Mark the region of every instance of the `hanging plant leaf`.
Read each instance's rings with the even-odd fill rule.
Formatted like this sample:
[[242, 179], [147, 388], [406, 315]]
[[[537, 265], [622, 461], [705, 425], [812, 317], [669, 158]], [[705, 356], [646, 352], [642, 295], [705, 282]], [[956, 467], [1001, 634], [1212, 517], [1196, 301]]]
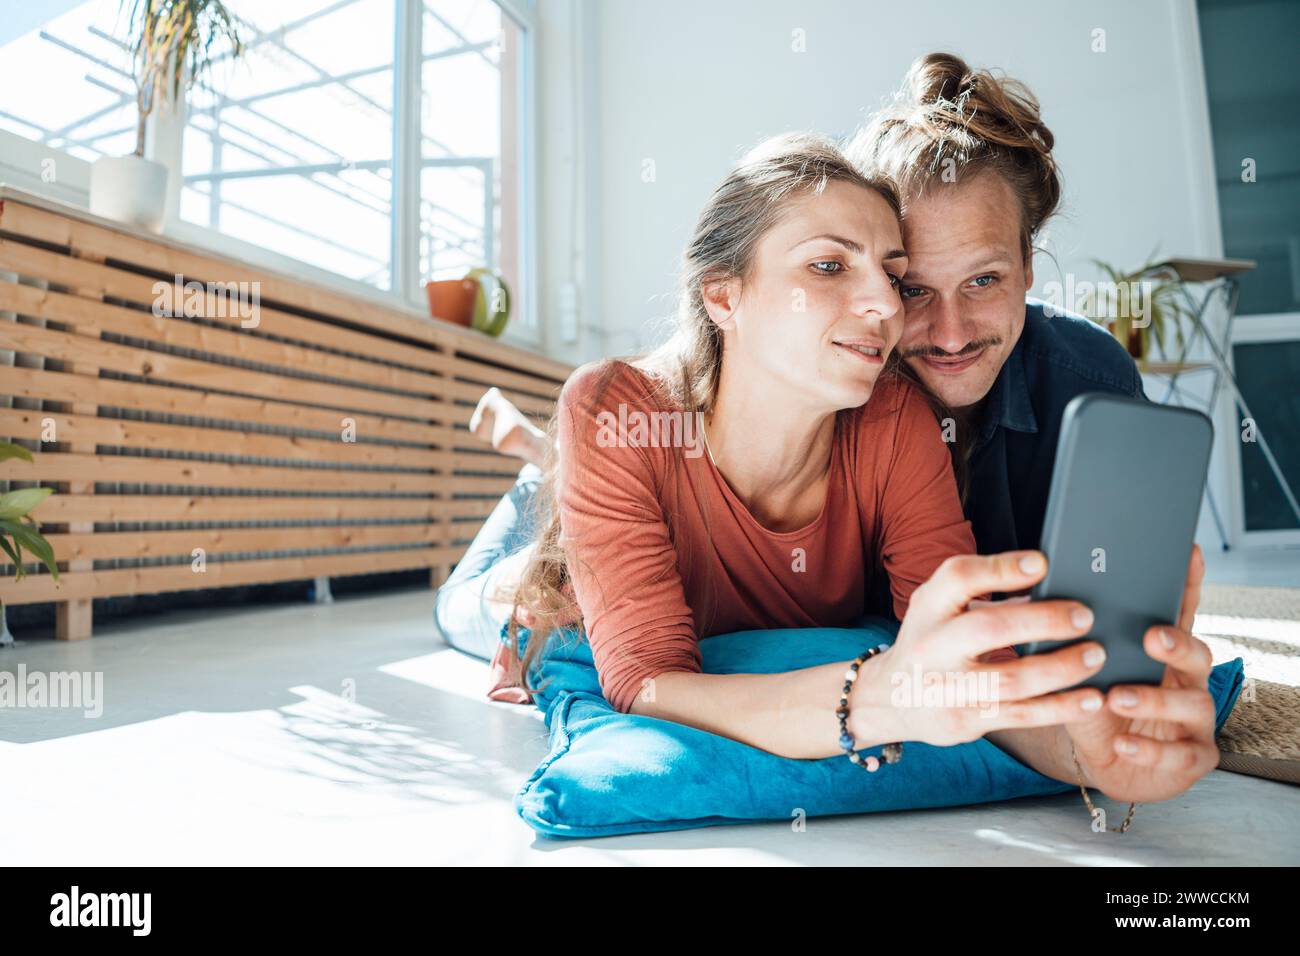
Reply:
[[0, 518], [20, 518], [26, 515], [49, 496], [54, 490], [50, 488], [28, 488], [17, 490], [0, 495]]
[[31, 452], [27, 449], [21, 446], [8, 442], [0, 442], [0, 461], [16, 458], [31, 462], [34, 460]]
[[25, 549], [44, 564], [51, 572], [55, 581], [58, 581], [58, 571], [52, 547], [46, 539], [34, 528], [19, 521], [8, 519], [0, 519], [0, 532], [8, 533], [15, 545]]

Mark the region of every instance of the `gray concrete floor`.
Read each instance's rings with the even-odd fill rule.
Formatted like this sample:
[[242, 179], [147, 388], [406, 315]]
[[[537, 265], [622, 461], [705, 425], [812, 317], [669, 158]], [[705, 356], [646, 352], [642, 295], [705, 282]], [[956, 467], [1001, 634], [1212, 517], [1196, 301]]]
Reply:
[[486, 665], [446, 648], [433, 632], [431, 592], [417, 589], [317, 604], [184, 613], [106, 626], [89, 642], [27, 641], [0, 654], [0, 670], [100, 671], [104, 676], [102, 716], [57, 709], [0, 709], [0, 802], [10, 823], [0, 858], [6, 864], [85, 865], [202, 864], [656, 864], [1247, 865], [1300, 864], [1300, 787], [1215, 771], [1176, 800], [1141, 807], [1128, 834], [1094, 834], [1078, 793], [965, 808], [813, 819], [799, 833], [783, 822], [583, 841], [538, 839], [512, 812], [511, 797], [546, 751], [546, 731], [534, 708], [485, 701]]
[[1300, 588], [1300, 547], [1278, 548], [1244, 548], [1226, 552], [1214, 547], [1203, 547], [1206, 563], [1206, 581], [1215, 584]]

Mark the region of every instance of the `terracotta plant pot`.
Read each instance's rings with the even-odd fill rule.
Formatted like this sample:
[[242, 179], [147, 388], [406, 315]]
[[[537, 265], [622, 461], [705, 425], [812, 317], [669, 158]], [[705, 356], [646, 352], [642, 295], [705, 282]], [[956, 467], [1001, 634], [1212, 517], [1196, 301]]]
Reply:
[[1127, 349], [1130, 355], [1136, 360], [1140, 360], [1145, 357], [1142, 345], [1142, 341], [1141, 330], [1137, 328], [1131, 328], [1129, 332], [1127, 344]]
[[461, 279], [433, 281], [425, 283], [432, 317], [470, 328], [474, 315], [475, 305], [480, 289], [480, 283], [474, 279], [466, 277]]

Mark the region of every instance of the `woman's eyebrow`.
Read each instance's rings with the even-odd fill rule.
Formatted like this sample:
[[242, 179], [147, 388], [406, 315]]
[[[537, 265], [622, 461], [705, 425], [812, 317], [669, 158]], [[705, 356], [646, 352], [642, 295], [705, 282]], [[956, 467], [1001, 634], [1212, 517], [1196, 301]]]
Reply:
[[[796, 243], [791, 247], [791, 251], [801, 245], [818, 240], [825, 239], [836, 243], [846, 248], [856, 254], [863, 254], [864, 248], [862, 245], [850, 239], [837, 235], [824, 233], [812, 236], [804, 239]], [[885, 258], [892, 258], [891, 255]]]
[[906, 251], [901, 249], [896, 249], [885, 253], [882, 257], [882, 261], [888, 261], [898, 259], [908, 258], [908, 255]]

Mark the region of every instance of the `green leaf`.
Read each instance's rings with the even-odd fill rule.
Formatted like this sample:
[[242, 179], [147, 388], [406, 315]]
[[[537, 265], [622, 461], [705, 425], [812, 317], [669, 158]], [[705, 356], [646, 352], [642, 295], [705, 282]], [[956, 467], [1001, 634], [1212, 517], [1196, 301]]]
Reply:
[[16, 569], [14, 577], [16, 581], [21, 581], [26, 575], [21, 554], [21, 548], [13, 544], [1, 534], [0, 536], [0, 547], [10, 558]]
[[32, 527], [11, 519], [0, 519], [0, 531], [6, 531], [13, 539], [16, 545], [20, 545], [48, 567], [56, 582], [58, 579], [58, 571], [51, 544]]
[[25, 488], [0, 495], [0, 518], [18, 518], [24, 516], [54, 492], [52, 488]]
[[0, 442], [0, 461], [16, 458], [22, 459], [28, 462], [33, 462], [33, 458], [31, 452], [25, 448], [15, 444], [7, 442]]

